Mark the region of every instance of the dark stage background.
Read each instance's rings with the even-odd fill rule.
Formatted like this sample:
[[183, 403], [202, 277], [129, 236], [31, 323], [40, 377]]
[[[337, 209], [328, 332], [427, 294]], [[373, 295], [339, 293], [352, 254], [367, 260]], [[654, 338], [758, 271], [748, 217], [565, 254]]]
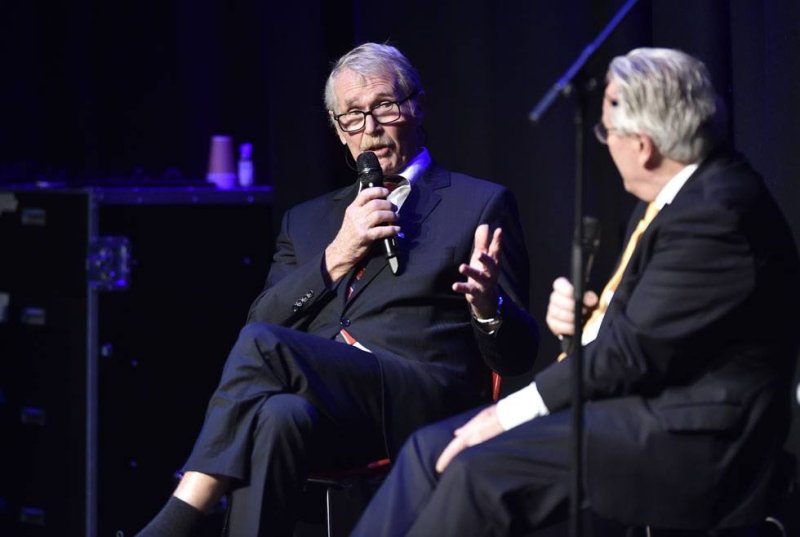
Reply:
[[[387, 2], [308, 0], [281, 2], [257, 0], [180, 0], [103, 2], [98, 0], [44, 1], [5, 0], [0, 8], [0, 60], [2, 65], [0, 143], [0, 181], [41, 180], [70, 184], [132, 180], [152, 185], [184, 180], [202, 182], [206, 171], [209, 136], [222, 132], [253, 143], [257, 185], [274, 185], [274, 220], [289, 206], [355, 179], [345, 163], [342, 148], [329, 128], [322, 100], [323, 85], [332, 60], [362, 41], [388, 41], [398, 46], [420, 70], [428, 97], [427, 119], [428, 145], [435, 158], [448, 167], [505, 184], [518, 196], [532, 265], [532, 312], [542, 320], [552, 279], [568, 272], [572, 228], [574, 160], [573, 99], [560, 98], [537, 125], [526, 119], [529, 111], [622, 5], [624, 0], [511, 1], [465, 0]], [[797, 129], [800, 119], [800, 5], [797, 0], [641, 0], [590, 63], [586, 74], [602, 79], [609, 59], [637, 46], [674, 46], [705, 60], [730, 109], [731, 132], [736, 144], [763, 174], [799, 236], [800, 230]], [[623, 225], [634, 200], [624, 192], [605, 149], [587, 133], [587, 212], [599, 217], [603, 226], [601, 254], [594, 264], [593, 287], [601, 286], [619, 249]], [[558, 351], [555, 340], [547, 335], [535, 369], [548, 364]], [[601, 90], [589, 97], [588, 126], [599, 118]], [[527, 379], [507, 379], [507, 390]]]

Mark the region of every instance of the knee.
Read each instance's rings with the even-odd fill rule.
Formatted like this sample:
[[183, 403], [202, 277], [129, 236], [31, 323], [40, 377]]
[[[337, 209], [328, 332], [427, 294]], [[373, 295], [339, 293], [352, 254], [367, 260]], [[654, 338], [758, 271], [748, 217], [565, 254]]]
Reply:
[[412, 450], [418, 453], [424, 454], [428, 458], [432, 457], [434, 462], [446, 447], [454, 438], [454, 431], [467, 422], [476, 411], [475, 410], [424, 426], [415, 431], [405, 443], [404, 450]]
[[406, 444], [413, 444], [414, 448], [421, 451], [426, 451], [441, 452], [453, 437], [453, 431], [448, 427], [440, 423], [433, 423], [422, 427], [413, 433], [409, 440]]
[[[285, 387], [287, 380], [284, 369], [271, 359], [277, 356], [284, 337], [281, 327], [267, 323], [249, 323], [242, 328], [226, 362], [226, 369], [233, 368], [246, 370], [253, 375], [266, 374], [277, 381], [279, 386]], [[273, 363], [265, 368], [265, 362]]]
[[[271, 326], [265, 323], [252, 323], [245, 326], [240, 332], [238, 337], [230, 351], [224, 366], [220, 386], [228, 395], [246, 393], [251, 395], [267, 391], [271, 392], [280, 391], [285, 385], [285, 379], [281, 371], [274, 368], [265, 367], [265, 358], [278, 343], [278, 339]], [[260, 380], [265, 378], [270, 380], [269, 388], [265, 388]]]
[[240, 331], [236, 344], [239, 348], [247, 348], [268, 349], [274, 347], [279, 340], [278, 331], [280, 327], [268, 323], [256, 322], [246, 324]]
[[397, 456], [397, 461], [423, 468], [432, 476], [436, 476], [435, 464], [439, 456], [449, 442], [453, 437], [452, 430], [437, 423], [421, 427], [406, 440]]

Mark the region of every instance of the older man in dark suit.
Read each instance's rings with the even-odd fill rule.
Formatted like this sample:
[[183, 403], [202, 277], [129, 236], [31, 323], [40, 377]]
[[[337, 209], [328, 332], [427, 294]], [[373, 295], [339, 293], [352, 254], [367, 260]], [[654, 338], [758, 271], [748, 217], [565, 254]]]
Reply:
[[[762, 180], [741, 157], [726, 151], [719, 142], [718, 105], [704, 64], [682, 52], [666, 49], [638, 49], [611, 61], [597, 136], [607, 146], [627, 190], [641, 201], [631, 218], [629, 247], [601, 296], [588, 292], [584, 300], [589, 317], [583, 334], [585, 406], [585, 499], [594, 512], [625, 524], [687, 530], [734, 528], [752, 523], [762, 514], [767, 490], [788, 425], [790, 380], [800, 335], [796, 313], [800, 283], [797, 250], [787, 224]], [[558, 519], [570, 495], [570, 390], [571, 356], [539, 372], [532, 384], [493, 405], [429, 426], [414, 434], [355, 530], [356, 537], [519, 535]], [[572, 284], [562, 277], [555, 282], [547, 314], [548, 327], [558, 336], [574, 335], [574, 300]]]
[[[449, 171], [434, 163], [423, 143], [422, 121], [425, 95], [417, 72], [396, 48], [369, 42], [347, 53], [332, 69], [324, 96], [334, 129], [354, 160], [369, 151], [376, 156], [387, 186], [352, 185], [299, 205], [284, 216], [265, 290], [255, 301], [209, 405], [206, 420], [174, 495], [140, 536], [188, 535], [206, 510], [228, 491], [232, 491], [229, 533], [237, 536], [290, 535], [296, 518], [297, 499], [308, 471], [321, 466], [361, 463], [395, 454], [408, 434], [421, 425], [464, 410], [487, 399], [491, 368], [510, 375], [530, 368], [538, 346], [538, 326], [526, 311], [528, 299], [528, 261], [514, 197], [499, 185]], [[394, 257], [384, 256], [383, 242], [394, 240]]]

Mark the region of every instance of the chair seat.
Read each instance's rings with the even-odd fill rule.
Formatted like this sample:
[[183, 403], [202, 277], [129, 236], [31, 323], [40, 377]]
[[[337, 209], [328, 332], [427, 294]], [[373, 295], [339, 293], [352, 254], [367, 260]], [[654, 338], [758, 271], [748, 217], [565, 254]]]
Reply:
[[349, 478], [356, 478], [388, 471], [391, 464], [390, 459], [385, 458], [368, 463], [364, 466], [345, 468], [337, 468], [327, 469], [311, 472], [308, 477], [308, 481], [329, 485], [335, 485]]

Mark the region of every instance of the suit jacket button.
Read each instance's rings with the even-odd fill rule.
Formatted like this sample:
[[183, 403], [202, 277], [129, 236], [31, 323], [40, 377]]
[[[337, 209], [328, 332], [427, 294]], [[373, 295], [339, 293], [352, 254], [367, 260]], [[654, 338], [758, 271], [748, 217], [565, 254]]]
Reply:
[[344, 327], [349, 327], [351, 323], [351, 321], [350, 320], [346, 318], [342, 318], [340, 321], [340, 325]]

